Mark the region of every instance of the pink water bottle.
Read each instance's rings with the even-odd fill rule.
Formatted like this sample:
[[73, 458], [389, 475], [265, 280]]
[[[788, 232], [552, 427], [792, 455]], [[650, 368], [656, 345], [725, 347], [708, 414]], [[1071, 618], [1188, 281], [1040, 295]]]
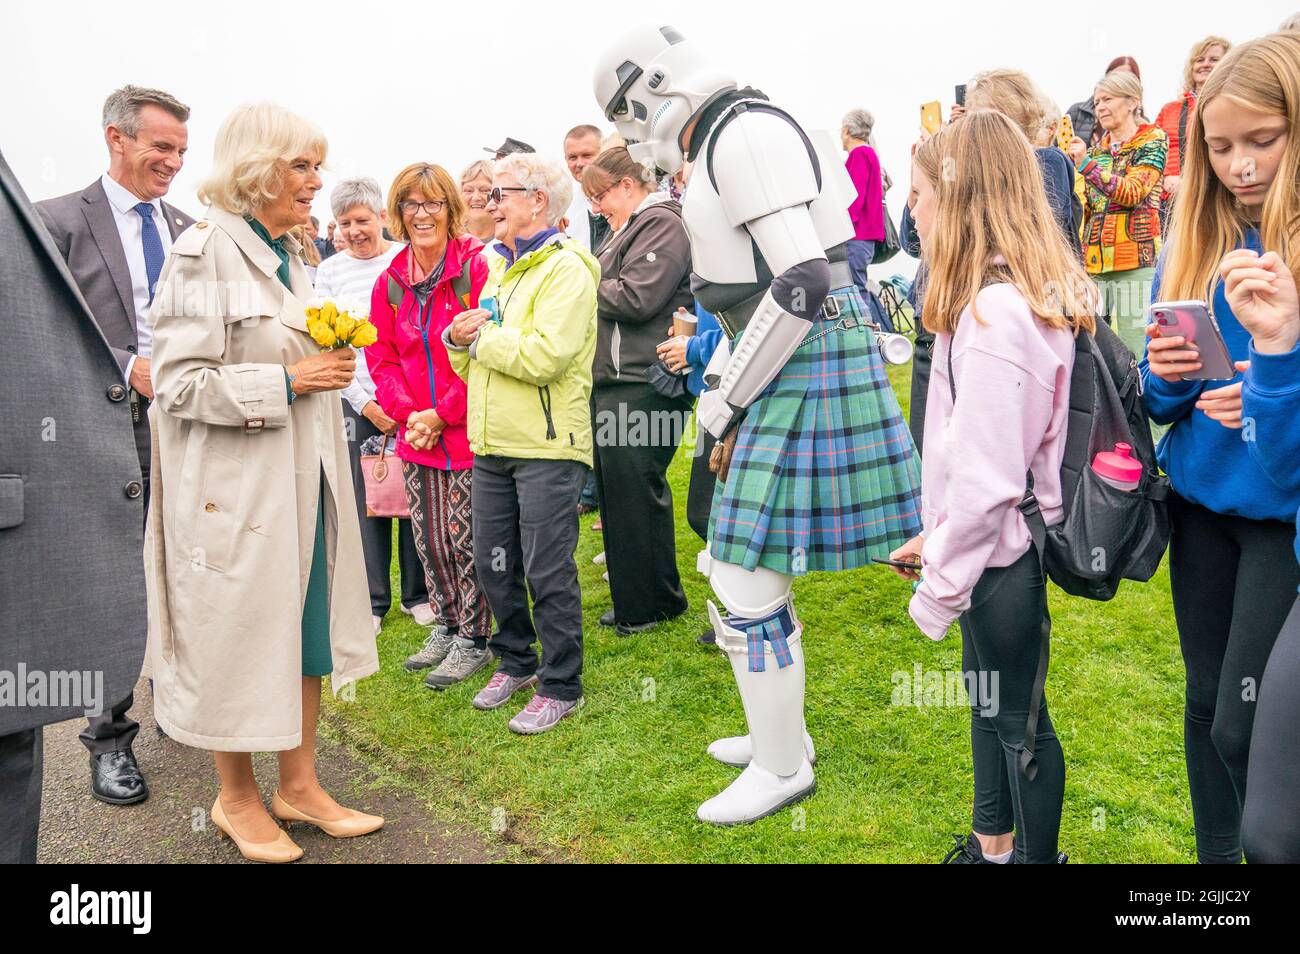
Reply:
[[1120, 441], [1115, 446], [1113, 451], [1101, 451], [1093, 458], [1092, 467], [1095, 473], [1108, 484], [1122, 491], [1134, 491], [1138, 489], [1143, 472], [1143, 464], [1132, 457], [1132, 446]]

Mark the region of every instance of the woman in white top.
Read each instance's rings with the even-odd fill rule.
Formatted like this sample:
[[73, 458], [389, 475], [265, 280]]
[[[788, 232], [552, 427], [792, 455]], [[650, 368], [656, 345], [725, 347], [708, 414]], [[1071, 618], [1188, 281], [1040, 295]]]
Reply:
[[[331, 192], [331, 213], [348, 247], [319, 264], [314, 287], [319, 298], [332, 300], [342, 306], [368, 311], [373, 285], [404, 245], [383, 238], [386, 215], [384, 198], [376, 179], [365, 177], [342, 180]], [[363, 351], [356, 350], [356, 374], [351, 385], [342, 392], [356, 500], [360, 522], [375, 629], [377, 633], [391, 604], [390, 572], [392, 552], [392, 529], [390, 517], [367, 517], [364, 482], [360, 467], [360, 447], [375, 434], [396, 435], [397, 422], [386, 416], [375, 399], [375, 387], [368, 370]], [[401, 572], [401, 609], [423, 626], [436, 622], [428, 603], [428, 590], [408, 518], [399, 521], [398, 549]]]

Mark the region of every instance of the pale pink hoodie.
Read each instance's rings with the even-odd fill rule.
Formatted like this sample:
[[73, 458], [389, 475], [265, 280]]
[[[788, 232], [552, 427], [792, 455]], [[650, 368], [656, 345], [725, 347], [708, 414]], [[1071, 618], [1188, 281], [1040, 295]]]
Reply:
[[[1071, 331], [1050, 329], [1035, 318], [1022, 294], [1010, 283], [983, 288], [976, 300], [980, 321], [969, 307], [963, 311], [955, 335], [939, 334], [935, 342], [927, 400], [922, 461], [923, 524], [922, 581], [910, 601], [909, 612], [920, 629], [933, 640], [942, 639], [951, 623], [971, 605], [971, 593], [986, 568], [1011, 566], [1033, 544], [1026, 523], [1016, 507], [1025, 492], [1027, 470], [1033, 469], [1035, 494], [1049, 525], [1062, 519], [1059, 471], [1064, 452], [1074, 341]], [[957, 395], [955, 410], [948, 379], [948, 352], [951, 347]]]

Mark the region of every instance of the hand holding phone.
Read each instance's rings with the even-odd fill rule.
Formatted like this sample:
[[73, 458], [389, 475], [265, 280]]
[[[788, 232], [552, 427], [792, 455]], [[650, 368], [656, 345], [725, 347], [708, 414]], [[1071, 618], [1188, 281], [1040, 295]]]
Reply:
[[[1235, 377], [1236, 369], [1217, 325], [1205, 301], [1181, 301], [1177, 302], [1157, 302], [1148, 307], [1146, 315], [1149, 329], [1153, 326], [1159, 338], [1182, 337], [1187, 350], [1196, 351], [1196, 366], [1177, 371], [1182, 380], [1225, 380]], [[1186, 362], [1185, 357], [1171, 354], [1163, 357]], [[1153, 363], [1149, 356], [1149, 366]]]

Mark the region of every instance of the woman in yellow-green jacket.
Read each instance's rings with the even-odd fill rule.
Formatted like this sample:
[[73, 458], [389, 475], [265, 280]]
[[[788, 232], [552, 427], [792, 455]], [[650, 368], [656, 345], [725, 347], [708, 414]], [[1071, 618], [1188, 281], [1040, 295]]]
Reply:
[[[513, 153], [497, 163], [488, 210], [497, 225], [489, 257], [491, 271], [478, 309], [460, 313], [443, 335], [453, 369], [468, 383], [467, 433], [474, 455], [472, 520], [476, 567], [499, 629], [488, 644], [501, 661], [497, 671], [472, 703], [485, 711], [505, 706], [516, 693], [536, 684], [536, 692], [508, 726], [523, 735], [546, 732], [581, 706], [582, 633], [581, 598], [574, 555], [578, 536], [577, 503], [592, 456], [590, 402], [600, 267], [588, 250], [556, 229], [571, 201], [571, 178], [560, 166], [533, 153]], [[542, 665], [532, 644], [541, 641]], [[528, 589], [533, 593], [533, 611], [529, 612]]]

